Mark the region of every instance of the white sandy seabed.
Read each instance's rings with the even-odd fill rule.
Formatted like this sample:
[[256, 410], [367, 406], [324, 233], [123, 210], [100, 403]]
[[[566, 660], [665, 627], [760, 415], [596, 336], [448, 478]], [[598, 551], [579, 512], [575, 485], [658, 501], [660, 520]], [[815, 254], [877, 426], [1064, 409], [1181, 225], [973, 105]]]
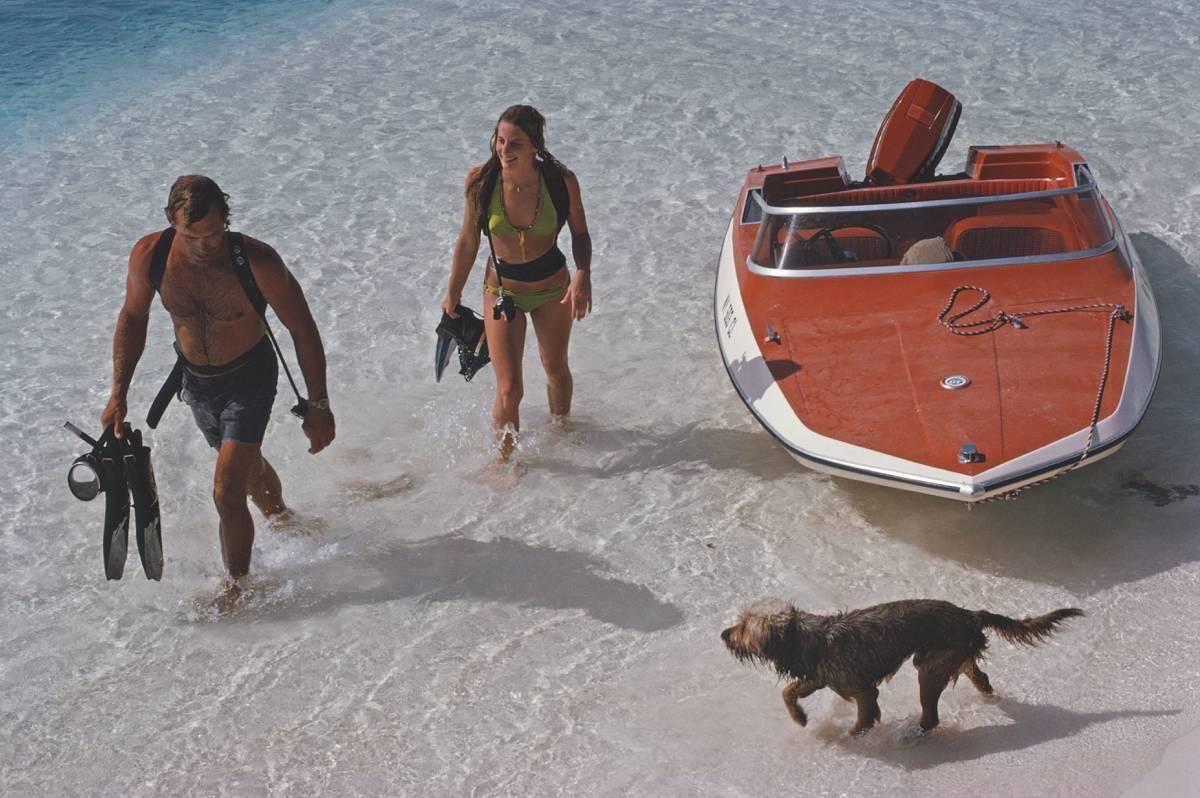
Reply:
[[[231, 30], [201, 56], [157, 52], [161, 68], [97, 85], [95, 106], [0, 148], [0, 328], [4, 343], [0, 431], [12, 454], [0, 512], [5, 578], [0, 600], [0, 778], [5, 795], [984, 795], [1194, 795], [1200, 732], [1196, 417], [1200, 251], [1198, 28], [1185, 3], [865, 3], [852, 10], [778, 3], [566, 3], [336, 3], [255, 29]], [[877, 125], [897, 91], [916, 74], [944, 83], [964, 101], [963, 120], [943, 168], [958, 169], [969, 144], [1064, 140], [1087, 155], [1149, 269], [1163, 316], [1166, 360], [1154, 407], [1119, 455], [1010, 503], [977, 509], [828, 478], [800, 469], [750, 418], [726, 379], [714, 341], [710, 299], [716, 257], [742, 175], [756, 163], [840, 153], [859, 175]], [[186, 172], [210, 173], [234, 196], [235, 226], [276, 246], [304, 285], [326, 340], [340, 437], [329, 452], [310, 458], [282, 387], [265, 450], [312, 530], [300, 535], [260, 529], [255, 556], [258, 588], [242, 610], [220, 620], [195, 608], [221, 576], [209, 484], [212, 458], [182, 405], [151, 435], [165, 517], [168, 566], [161, 584], [142, 580], [133, 556], [124, 582], [104, 583], [99, 552], [101, 507], [72, 501], [62, 476], [81, 446], [57, 428], [66, 417], [93, 429], [107, 392], [111, 335], [131, 242], [159, 225], [169, 181]], [[483, 158], [491, 123], [506, 104], [529, 100], [548, 114], [550, 148], [580, 175], [595, 242], [596, 312], [575, 330], [576, 423], [566, 432], [550, 429], [536, 352], [528, 348], [522, 475], [515, 483], [486, 469], [492, 375], [432, 382], [432, 331], [460, 216], [462, 175]], [[908, 667], [882, 689], [883, 724], [864, 739], [847, 739], [853, 709], [825, 691], [807, 699], [808, 729], [787, 719], [772, 675], [736, 664], [716, 636], [741, 605], [771, 594], [822, 612], [908, 597], [934, 597], [1017, 616], [1077, 605], [1088, 614], [1033, 651], [995, 641], [987, 666], [1001, 698], [984, 704], [965, 681], [942, 697], [942, 728], [918, 739], [916, 678]], [[170, 362], [170, 325], [159, 307], [131, 401], [139, 420]]]

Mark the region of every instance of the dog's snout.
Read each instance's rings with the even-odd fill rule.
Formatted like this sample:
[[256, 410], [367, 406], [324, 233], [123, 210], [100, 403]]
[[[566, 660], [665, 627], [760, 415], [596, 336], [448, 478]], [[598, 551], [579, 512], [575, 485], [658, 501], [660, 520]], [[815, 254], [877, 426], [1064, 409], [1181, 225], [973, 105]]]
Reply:
[[733, 629], [732, 627], [724, 629], [721, 633], [721, 638], [728, 646], [730, 639]]

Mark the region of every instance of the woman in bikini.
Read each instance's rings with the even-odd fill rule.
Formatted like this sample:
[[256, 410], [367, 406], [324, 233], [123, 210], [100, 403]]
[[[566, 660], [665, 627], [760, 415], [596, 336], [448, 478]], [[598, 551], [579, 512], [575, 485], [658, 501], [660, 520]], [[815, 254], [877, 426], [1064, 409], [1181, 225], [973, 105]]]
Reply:
[[[522, 363], [528, 316], [533, 326], [546, 376], [550, 413], [559, 420], [570, 413], [573, 383], [568, 364], [568, 343], [573, 321], [582, 320], [591, 310], [590, 270], [592, 249], [577, 177], [546, 150], [544, 139], [545, 118], [530, 105], [513, 105], [502, 113], [490, 139], [491, 158], [484, 165], [472, 169], [467, 175], [464, 220], [454, 251], [449, 286], [441, 308], [454, 318], [483, 237], [491, 244], [484, 289], [484, 323], [489, 352], [497, 376], [493, 421], [501, 461], [507, 460], [515, 447], [519, 423], [519, 404], [523, 395]], [[571, 277], [556, 238], [564, 223], [570, 230], [576, 271]]]

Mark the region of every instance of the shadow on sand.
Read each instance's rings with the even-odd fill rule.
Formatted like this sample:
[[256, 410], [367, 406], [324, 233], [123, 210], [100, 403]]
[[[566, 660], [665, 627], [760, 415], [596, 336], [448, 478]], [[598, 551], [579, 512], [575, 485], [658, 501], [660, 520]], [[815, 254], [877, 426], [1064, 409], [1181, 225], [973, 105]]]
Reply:
[[656, 470], [742, 470], [762, 480], [791, 479], [804, 472], [782, 447], [775, 445], [767, 433], [757, 430], [741, 430], [706, 427], [696, 422], [666, 433], [640, 429], [621, 429], [586, 426], [577, 423], [578, 427], [573, 433], [582, 445], [602, 453], [595, 465], [584, 465], [559, 459], [538, 457], [536, 467], [540, 470], [603, 479]]
[[988, 571], [1059, 586], [1080, 595], [1149, 576], [1200, 558], [1200, 541], [1193, 514], [1200, 509], [1196, 482], [1200, 482], [1197, 423], [1200, 413], [1195, 398], [1200, 395], [1200, 337], [1194, 320], [1200, 316], [1200, 272], [1168, 245], [1152, 235], [1135, 234], [1132, 239], [1150, 276], [1160, 313], [1163, 341], [1163, 362], [1155, 398], [1141, 426], [1112, 458], [1025, 493], [1016, 501], [980, 505], [970, 512], [957, 503], [844, 480], [837, 482], [864, 519], [890, 536], [916, 545], [933, 555]]
[[[909, 770], [923, 770], [950, 763], [960, 763], [999, 754], [1027, 749], [1052, 740], [1073, 737], [1088, 726], [1128, 718], [1173, 716], [1180, 714], [1183, 710], [1119, 710], [1091, 713], [1072, 712], [1055, 706], [1026, 704], [1015, 700], [1000, 698], [995, 703], [1012, 723], [959, 730], [943, 727], [936, 729], [926, 738], [914, 738], [915, 744], [898, 750], [868, 739], [842, 738], [836, 743], [850, 753], [881, 760]], [[913, 718], [910, 723], [916, 728]]]
[[386, 550], [352, 562], [322, 564], [320, 574], [298, 575], [308, 586], [295, 600], [249, 613], [258, 619], [282, 621], [334, 612], [347, 607], [380, 604], [417, 596], [427, 601], [481, 600], [552, 609], [581, 609], [594, 619], [622, 628], [645, 633], [661, 631], [683, 622], [682, 610], [655, 597], [647, 587], [600, 575], [607, 568], [604, 562], [583, 554], [530, 545], [511, 539], [475, 541], [454, 533]]

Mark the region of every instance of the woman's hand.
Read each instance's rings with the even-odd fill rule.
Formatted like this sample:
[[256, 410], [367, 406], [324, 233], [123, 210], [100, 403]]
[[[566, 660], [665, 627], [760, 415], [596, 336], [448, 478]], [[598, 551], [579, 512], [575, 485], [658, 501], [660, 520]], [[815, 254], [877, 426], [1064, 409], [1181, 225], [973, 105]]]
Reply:
[[455, 295], [448, 291], [441, 303], [441, 310], [452, 318], [460, 318], [455, 308], [461, 304], [461, 294]]
[[592, 297], [590, 277], [590, 270], [577, 269], [573, 277], [566, 293], [560, 302], [570, 306], [573, 319], [577, 321], [582, 320], [592, 309]]

